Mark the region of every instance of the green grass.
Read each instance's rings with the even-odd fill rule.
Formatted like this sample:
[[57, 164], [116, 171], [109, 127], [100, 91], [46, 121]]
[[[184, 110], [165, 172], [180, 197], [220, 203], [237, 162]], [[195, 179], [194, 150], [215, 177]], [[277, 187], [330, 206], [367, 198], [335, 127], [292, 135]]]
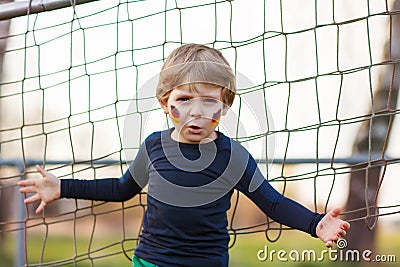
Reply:
[[[289, 267], [295, 266], [299, 267], [336, 266], [346, 266], [346, 262], [331, 262], [326, 254], [325, 261], [293, 261], [288, 258], [288, 253], [293, 250], [297, 250], [301, 254], [305, 250], [314, 250], [318, 258], [325, 249], [322, 243], [317, 239], [312, 238], [305, 234], [295, 231], [285, 232], [278, 242], [269, 243], [262, 234], [254, 234], [239, 236], [230, 252], [230, 267], [258, 267], [262, 266]], [[70, 237], [59, 236], [55, 237], [50, 237], [45, 241], [46, 246], [43, 248], [43, 237], [32, 235], [28, 237], [28, 254], [29, 264], [33, 264], [40, 265], [41, 262], [52, 262], [56, 263], [65, 259], [66, 263], [60, 266], [70, 266], [87, 267], [92, 266], [101, 267], [124, 266], [131, 266], [131, 263], [125, 255], [120, 252], [123, 250], [122, 244], [115, 238], [101, 238], [94, 240], [89, 250], [89, 240], [84, 238], [75, 241]], [[400, 260], [400, 234], [394, 235], [380, 235], [378, 242], [379, 252], [373, 252], [378, 253], [395, 254], [397, 258], [397, 265]], [[13, 266], [13, 259], [15, 252], [14, 238], [10, 237], [6, 239], [4, 247], [0, 252], [0, 267], [6, 267]], [[265, 249], [266, 245], [270, 254], [273, 249], [274, 251], [272, 260], [269, 256], [265, 261], [258, 260], [257, 252]], [[277, 257], [278, 250], [285, 250], [288, 261], [284, 262], [280, 261]], [[133, 241], [124, 243], [125, 249], [131, 249], [136, 245]], [[397, 266], [396, 263], [388, 263], [384, 266], [392, 267]], [[130, 257], [134, 251], [131, 250], [127, 252]], [[109, 243], [114, 245], [108, 247]], [[262, 252], [261, 256], [266, 256]], [[76, 265], [73, 264], [75, 259]]]
[[[43, 237], [36, 235], [31, 235], [27, 240], [27, 247], [28, 263], [30, 264], [51, 266], [54, 265], [67, 267], [72, 266], [86, 267], [93, 266], [100, 267], [123, 266], [131, 266], [129, 259], [123, 254], [124, 246], [129, 256], [132, 255], [133, 242], [126, 242], [122, 243], [114, 238], [103, 238], [95, 240], [89, 248], [90, 240], [87, 238], [81, 238], [75, 241], [69, 236], [57, 236], [47, 238], [45, 243]], [[15, 245], [12, 238], [5, 239], [5, 246], [0, 252], [0, 267], [7, 267], [15, 265], [12, 260], [15, 254]], [[73, 262], [77, 263], [74, 266]]]

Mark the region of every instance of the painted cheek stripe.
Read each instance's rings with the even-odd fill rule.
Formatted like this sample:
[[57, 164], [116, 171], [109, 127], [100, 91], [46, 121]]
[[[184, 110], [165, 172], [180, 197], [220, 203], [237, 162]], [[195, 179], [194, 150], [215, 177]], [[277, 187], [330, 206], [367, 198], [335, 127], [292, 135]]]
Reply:
[[180, 114], [179, 110], [175, 107], [176, 106], [171, 105], [171, 116], [170, 116], [172, 121], [175, 123], [178, 123], [179, 122]]
[[211, 122], [212, 125], [218, 124], [221, 116], [221, 110], [220, 108], [217, 112], [213, 113], [212, 119]]

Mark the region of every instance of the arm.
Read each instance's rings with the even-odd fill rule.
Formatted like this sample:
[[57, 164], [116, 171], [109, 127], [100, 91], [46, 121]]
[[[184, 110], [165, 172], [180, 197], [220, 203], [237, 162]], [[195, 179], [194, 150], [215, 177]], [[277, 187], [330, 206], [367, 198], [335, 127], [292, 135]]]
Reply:
[[28, 204], [41, 201], [36, 213], [42, 212], [46, 205], [55, 200], [62, 198], [70, 198], [105, 201], [125, 201], [131, 198], [141, 191], [141, 190], [147, 183], [147, 166], [148, 158], [143, 145], [142, 145], [134, 161], [121, 178], [112, 178], [91, 180], [64, 179], [60, 180], [56, 177], [39, 166], [35, 167], [43, 177], [41, 178], [25, 180], [18, 183], [19, 186], [24, 186], [20, 190], [21, 193], [36, 193], [23, 201]]
[[[308, 233], [315, 237], [319, 237], [324, 242], [327, 247], [331, 247], [340, 237], [346, 235], [346, 230], [350, 229], [350, 224], [338, 218], [338, 214], [340, 213], [340, 209], [336, 209], [325, 215], [312, 212], [307, 208], [292, 200], [285, 197], [274, 189], [264, 177], [259, 170], [255, 161], [250, 157], [248, 162], [248, 166], [245, 174], [237, 186], [239, 190], [249, 197], [264, 213], [276, 221], [285, 225]], [[259, 185], [255, 190], [250, 190], [250, 184], [255, 182]]]
[[111, 178], [91, 180], [65, 179], [61, 180], [61, 187], [60, 198], [70, 198], [92, 200], [102, 201], [121, 202], [126, 201], [130, 199], [140, 192], [142, 188], [135, 182], [129, 170], [127, 170], [121, 178]]
[[36, 211], [37, 214], [43, 211], [48, 204], [60, 198], [69, 198], [106, 201], [125, 201], [131, 198], [141, 191], [142, 188], [136, 183], [130, 174], [129, 170], [120, 178], [112, 178], [93, 180], [63, 179], [61, 180], [49, 172], [38, 166], [36, 166], [37, 171], [44, 177], [40, 178], [21, 181], [17, 184], [24, 187], [20, 189], [20, 193], [36, 193], [23, 201], [26, 204], [30, 204], [39, 201], [41, 201]]
[[316, 229], [318, 224], [325, 215], [312, 212], [300, 204], [290, 199], [285, 197], [278, 192], [265, 180], [255, 191], [251, 192], [241, 187], [238, 188], [241, 191], [255, 203], [267, 216], [280, 223], [295, 229], [308, 233], [314, 237], [317, 237]]

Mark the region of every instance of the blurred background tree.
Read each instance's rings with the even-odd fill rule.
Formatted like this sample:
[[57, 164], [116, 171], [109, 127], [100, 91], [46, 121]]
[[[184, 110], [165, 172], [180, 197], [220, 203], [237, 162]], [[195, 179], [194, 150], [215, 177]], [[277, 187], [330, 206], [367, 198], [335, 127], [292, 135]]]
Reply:
[[[379, 77], [378, 87], [371, 98], [370, 117], [366, 117], [359, 130], [357, 137], [353, 146], [353, 153], [367, 155], [370, 153], [372, 161], [377, 160], [377, 166], [365, 164], [353, 167], [350, 179], [350, 186], [349, 197], [346, 206], [346, 211], [352, 211], [360, 209], [367, 206], [371, 208], [357, 211], [347, 215], [347, 219], [369, 217], [368, 219], [355, 221], [351, 223], [351, 229], [346, 237], [350, 249], [357, 249], [360, 251], [367, 249], [374, 251], [374, 245], [376, 242], [376, 231], [375, 222], [379, 217], [370, 216], [378, 212], [374, 206], [377, 200], [376, 196], [379, 190], [381, 180], [385, 175], [384, 155], [387, 147], [395, 111], [397, 106], [400, 81], [400, 14], [394, 12], [390, 17], [388, 31], [388, 39], [383, 50], [385, 66], [382, 70]], [[400, 11], [400, 0], [393, 1], [391, 11]]]

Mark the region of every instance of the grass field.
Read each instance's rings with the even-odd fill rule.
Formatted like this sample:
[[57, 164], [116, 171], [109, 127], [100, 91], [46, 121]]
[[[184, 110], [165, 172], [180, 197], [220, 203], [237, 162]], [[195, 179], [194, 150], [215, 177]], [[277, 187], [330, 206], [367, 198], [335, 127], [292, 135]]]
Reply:
[[[351, 266], [344, 260], [335, 262], [330, 260], [327, 253], [322, 253], [325, 248], [320, 241], [300, 232], [292, 231], [285, 232], [278, 242], [269, 243], [262, 234], [255, 234], [239, 236], [230, 252], [230, 267], [247, 267], [270, 266], [279, 267], [283, 266], [287, 267], [298, 266], [303, 267], [332, 266]], [[92, 266], [101, 267], [124, 266], [132, 266], [126, 255], [120, 253], [122, 250], [121, 243], [112, 238], [103, 238], [92, 242], [89, 255], [92, 259], [92, 263], [88, 258], [89, 239], [78, 239], [75, 243], [71, 237], [65, 237], [61, 236], [48, 238], [46, 241], [46, 248], [42, 250], [43, 238], [39, 236], [31, 236], [28, 241], [28, 252], [29, 264], [40, 266], [42, 257], [42, 262], [54, 262], [46, 267], [53, 265], [63, 260], [68, 260], [71, 262], [58, 266], [72, 266], [87, 267]], [[393, 267], [398, 266], [400, 259], [400, 233], [394, 234], [380, 234], [377, 246], [379, 250], [369, 257], [372, 258], [374, 254], [395, 255], [397, 262], [387, 263], [379, 266]], [[0, 251], [0, 267], [7, 267], [13, 266], [13, 259], [15, 252], [15, 245], [12, 238], [7, 238], [4, 248]], [[124, 243], [128, 256], [132, 255], [133, 251], [131, 249], [136, 245], [132, 242]], [[316, 261], [306, 253], [303, 261], [301, 256], [304, 251], [308, 252], [311, 250], [315, 251], [316, 257]], [[294, 250], [298, 251], [300, 256], [298, 261], [294, 260], [296, 254], [292, 254], [291, 259], [288, 255]], [[278, 259], [278, 251], [285, 251], [286, 254], [281, 254], [281, 258], [288, 261], [283, 261]], [[71, 263], [73, 258], [77, 261], [76, 265]], [[264, 261], [259, 259], [257, 253], [262, 258], [266, 258]], [[320, 261], [321, 255], [324, 255], [324, 261]], [[371, 262], [370, 266], [377, 266], [376, 263]], [[267, 251], [268, 257], [265, 256]]]

